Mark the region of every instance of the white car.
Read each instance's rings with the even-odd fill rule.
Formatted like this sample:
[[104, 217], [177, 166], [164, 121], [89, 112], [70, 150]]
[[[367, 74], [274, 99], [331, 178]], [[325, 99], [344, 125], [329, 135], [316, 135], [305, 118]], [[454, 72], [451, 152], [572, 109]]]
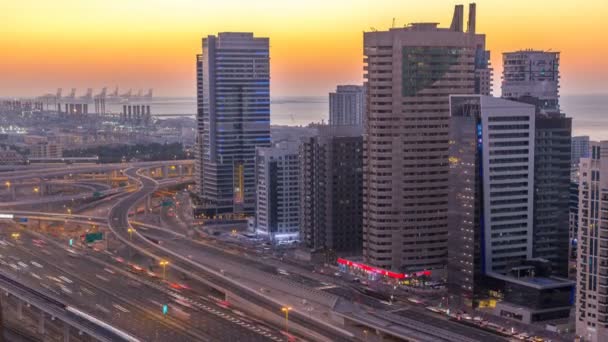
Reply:
[[59, 276], [59, 278], [67, 283], [71, 284], [72, 283], [73, 283], [70, 279], [64, 276]]

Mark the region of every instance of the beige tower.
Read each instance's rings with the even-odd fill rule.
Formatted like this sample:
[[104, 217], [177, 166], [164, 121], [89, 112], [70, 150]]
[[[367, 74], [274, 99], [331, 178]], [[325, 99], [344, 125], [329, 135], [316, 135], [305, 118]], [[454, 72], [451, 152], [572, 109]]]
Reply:
[[363, 221], [364, 243], [363, 251], [366, 262], [374, 266], [404, 272], [427, 270], [444, 270], [447, 258], [448, 154], [449, 95], [482, 93], [481, 84], [489, 84], [489, 78], [480, 82], [480, 77], [490, 78], [491, 72], [478, 72], [489, 69], [489, 52], [485, 50], [485, 35], [475, 33], [475, 5], [470, 6], [467, 33], [463, 29], [463, 7], [458, 5], [450, 28], [439, 28], [437, 23], [417, 23], [380, 32], [366, 32], [364, 36], [365, 74], [367, 95], [364, 143], [364, 217]]

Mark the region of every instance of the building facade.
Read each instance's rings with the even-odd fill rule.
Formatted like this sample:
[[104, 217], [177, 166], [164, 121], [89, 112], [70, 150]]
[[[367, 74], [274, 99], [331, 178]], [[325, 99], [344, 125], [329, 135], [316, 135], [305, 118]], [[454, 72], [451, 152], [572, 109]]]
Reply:
[[534, 50], [522, 50], [520, 51], [503, 53], [503, 68], [502, 91], [502, 97], [510, 99], [519, 99], [529, 97], [533, 97], [538, 101], [537, 106], [541, 109], [554, 112], [559, 110], [559, 60], [560, 56], [559, 52], [542, 51]]
[[570, 186], [570, 194], [569, 217], [569, 271], [568, 278], [575, 279], [576, 275], [575, 270], [576, 272], [577, 247], [578, 245], [578, 231], [579, 195], [578, 174], [577, 172], [576, 179], [572, 179]]
[[29, 157], [32, 158], [61, 158], [63, 155], [63, 149], [61, 144], [52, 142], [44, 141], [45, 142], [40, 142], [29, 145], [30, 152]]
[[299, 192], [300, 168], [297, 144], [284, 142], [272, 147], [257, 147], [256, 162], [256, 185], [257, 189], [256, 212], [256, 233], [267, 237], [272, 241], [278, 243], [297, 240], [299, 236], [299, 223], [300, 197]]
[[203, 192], [203, 186], [204, 182], [203, 175], [203, 160], [202, 156], [203, 152], [203, 137], [204, 129], [203, 112], [204, 114], [203, 105], [203, 57], [201, 54], [197, 54], [196, 58], [197, 84], [196, 83], [197, 95], [197, 104], [196, 131], [194, 148], [195, 158], [194, 167], [195, 189], [200, 198]]
[[504, 66], [503, 71], [502, 94], [504, 98], [534, 105], [536, 109], [535, 144], [534, 217], [534, 240], [533, 257], [548, 260], [551, 264], [553, 274], [568, 277], [569, 210], [571, 159], [571, 140], [572, 120], [560, 112], [559, 97], [559, 52], [549, 52], [533, 50], [521, 51], [503, 53]]
[[503, 275], [532, 256], [533, 222], [532, 212], [534, 165], [534, 106], [487, 96], [475, 95], [465, 96], [451, 96], [449, 148], [449, 208], [448, 213], [449, 231], [448, 288], [451, 293], [471, 307], [479, 298], [480, 284], [483, 276], [497, 274]]
[[552, 273], [557, 276], [568, 277], [569, 258], [568, 254], [569, 246], [569, 221], [571, 166], [571, 139], [572, 119], [558, 112], [547, 113], [542, 112], [536, 114], [535, 122], [535, 149], [534, 168], [535, 172], [534, 187], [534, 238], [533, 257], [547, 260], [551, 263]]
[[255, 210], [255, 147], [266, 147], [270, 145], [269, 39], [256, 37], [251, 33], [220, 33], [216, 36], [210, 35], [202, 40], [202, 54], [197, 57], [198, 137], [199, 150], [198, 155], [197, 187], [204, 212], [209, 215], [228, 213], [238, 213], [253, 214]]
[[608, 142], [604, 141], [600, 143], [591, 143], [591, 156], [580, 160], [579, 200], [579, 215], [576, 302], [576, 334], [586, 341], [599, 342], [608, 340], [608, 246], [606, 242], [608, 235], [608, 220], [605, 213], [608, 209]]
[[338, 85], [336, 91], [329, 94], [329, 125], [362, 125], [365, 106], [365, 92], [363, 86], [353, 85]]
[[463, 30], [463, 5], [457, 5], [450, 28], [440, 28], [434, 23], [415, 23], [403, 28], [393, 28], [388, 31], [368, 32], [364, 34], [364, 65], [367, 96], [364, 142], [364, 244], [363, 251], [365, 262], [373, 266], [407, 273], [433, 269], [444, 271], [447, 262], [448, 206], [448, 154], [449, 94], [474, 94], [479, 88], [479, 77], [489, 77], [490, 73], [480, 73], [475, 70], [488, 68], [489, 53], [485, 50], [485, 35], [475, 33], [475, 4], [469, 7], [468, 31]]
[[571, 156], [571, 160], [573, 168], [577, 168], [579, 162], [581, 158], [588, 158], [590, 154], [590, 140], [589, 136], [576, 136], [572, 138]]
[[359, 126], [319, 126], [317, 136], [303, 139], [300, 149], [300, 194], [301, 198], [300, 219], [301, 240], [307, 248], [316, 251], [327, 251], [342, 255], [357, 255], [361, 253], [362, 243], [362, 191], [363, 173], [362, 168], [363, 148], [362, 131]]

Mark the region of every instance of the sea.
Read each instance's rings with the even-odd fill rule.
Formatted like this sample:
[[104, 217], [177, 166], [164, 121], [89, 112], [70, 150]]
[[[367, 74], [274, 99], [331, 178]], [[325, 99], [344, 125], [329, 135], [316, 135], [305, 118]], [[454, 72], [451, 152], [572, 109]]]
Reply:
[[[588, 135], [594, 140], [608, 140], [608, 94], [596, 94], [592, 95], [561, 95], [561, 110], [568, 116], [573, 118], [573, 135]], [[275, 125], [304, 126], [312, 122], [328, 122], [328, 96], [283, 96], [271, 98], [271, 123]], [[152, 99], [151, 106], [153, 114], [159, 114], [165, 116], [189, 115], [194, 116], [196, 112], [196, 98], [165, 98], [159, 97]]]

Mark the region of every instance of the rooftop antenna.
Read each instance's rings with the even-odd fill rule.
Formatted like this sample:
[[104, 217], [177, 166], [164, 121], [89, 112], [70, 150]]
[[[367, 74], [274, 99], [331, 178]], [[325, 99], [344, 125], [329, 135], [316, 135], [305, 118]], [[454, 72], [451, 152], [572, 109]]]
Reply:
[[470, 5], [469, 3], [469, 14], [467, 26], [467, 32], [474, 34], [476, 30], [476, 5], [475, 3], [471, 3]]

